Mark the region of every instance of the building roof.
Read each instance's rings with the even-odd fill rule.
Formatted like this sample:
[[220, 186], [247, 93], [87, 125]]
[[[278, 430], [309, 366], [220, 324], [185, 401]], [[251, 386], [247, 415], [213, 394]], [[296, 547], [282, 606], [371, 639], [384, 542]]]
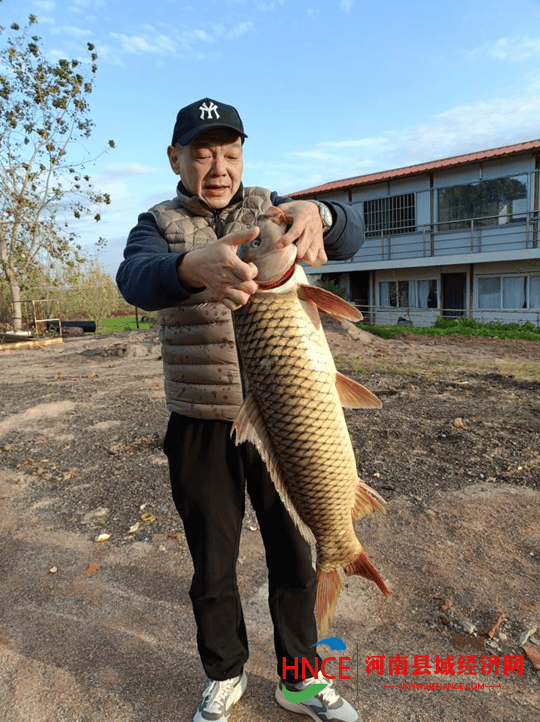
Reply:
[[312, 196], [317, 194], [339, 190], [346, 190], [350, 188], [416, 175], [429, 173], [436, 170], [444, 169], [472, 163], [526, 153], [540, 151], [540, 139], [521, 143], [447, 158], [395, 169], [350, 178], [331, 182], [292, 193], [287, 195], [296, 198]]

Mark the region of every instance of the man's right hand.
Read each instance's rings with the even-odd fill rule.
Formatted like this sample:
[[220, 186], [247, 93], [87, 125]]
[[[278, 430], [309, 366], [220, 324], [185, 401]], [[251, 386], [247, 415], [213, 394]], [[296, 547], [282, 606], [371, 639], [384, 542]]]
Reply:
[[258, 275], [258, 268], [252, 263], [246, 264], [237, 255], [238, 246], [252, 241], [259, 235], [259, 228], [255, 227], [250, 230], [237, 233], [231, 233], [205, 246], [187, 252], [178, 268], [178, 276], [181, 283], [194, 288], [200, 288], [205, 287], [211, 300], [221, 301], [226, 307], [232, 311], [237, 309], [244, 305], [257, 290], [258, 285], [253, 279]]

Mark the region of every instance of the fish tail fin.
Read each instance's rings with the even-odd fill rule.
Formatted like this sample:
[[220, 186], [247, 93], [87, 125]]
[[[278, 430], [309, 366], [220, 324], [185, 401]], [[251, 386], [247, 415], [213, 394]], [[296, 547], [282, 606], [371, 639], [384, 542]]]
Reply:
[[334, 614], [338, 597], [343, 589], [343, 583], [339, 569], [324, 570], [318, 567], [317, 572], [316, 616], [319, 629], [322, 633], [325, 633]]
[[373, 565], [363, 550], [355, 556], [349, 564], [344, 567], [344, 570], [347, 576], [355, 575], [359, 575], [375, 583], [386, 597], [391, 597], [390, 593], [385, 584], [382, 578]]

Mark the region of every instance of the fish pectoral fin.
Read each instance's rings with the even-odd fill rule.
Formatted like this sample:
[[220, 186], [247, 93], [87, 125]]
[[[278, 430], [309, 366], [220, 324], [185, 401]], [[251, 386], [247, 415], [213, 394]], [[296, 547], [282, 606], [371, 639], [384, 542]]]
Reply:
[[382, 503], [385, 500], [373, 489], [366, 484], [363, 480], [359, 478], [351, 513], [353, 520], [358, 520], [366, 516], [375, 510], [386, 514], [386, 510]]
[[390, 597], [391, 595], [382, 578], [373, 565], [363, 550], [351, 560], [352, 561], [343, 568], [347, 576], [358, 575], [374, 582], [386, 597]]
[[336, 373], [336, 387], [341, 405], [346, 408], [381, 408], [383, 403], [370, 391], [362, 385], [337, 371]]
[[311, 530], [301, 519], [289, 494], [281, 473], [278, 458], [274, 450], [269, 432], [259, 410], [253, 394], [248, 393], [232, 426], [231, 435], [235, 433], [235, 444], [238, 445], [245, 441], [251, 442], [256, 448], [264, 462], [276, 489], [284, 505], [303, 537], [310, 543], [314, 543], [315, 539]]
[[342, 320], [347, 320], [357, 322], [363, 319], [362, 315], [357, 308], [340, 297], [325, 289], [315, 286], [305, 284], [301, 284], [297, 290], [298, 297], [302, 300], [311, 301], [322, 311], [335, 318]]
[[339, 569], [324, 570], [318, 567], [317, 570], [317, 580], [316, 603], [315, 608], [318, 627], [320, 632], [325, 633], [334, 614], [338, 597], [343, 589], [343, 583]]
[[261, 218], [270, 220], [278, 225], [282, 224], [285, 225], [291, 225], [294, 221], [293, 217], [289, 214], [285, 214], [279, 207], [271, 206], [265, 214], [263, 214]]

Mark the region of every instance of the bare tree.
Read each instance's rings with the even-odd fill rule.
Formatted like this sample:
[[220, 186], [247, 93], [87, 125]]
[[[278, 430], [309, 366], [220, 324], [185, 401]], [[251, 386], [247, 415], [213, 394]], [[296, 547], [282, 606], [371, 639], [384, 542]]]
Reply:
[[12, 33], [0, 53], [0, 263], [11, 292], [14, 330], [21, 329], [21, 288], [30, 269], [50, 258], [72, 266], [82, 258], [72, 220], [89, 215], [100, 221], [99, 206], [110, 203], [110, 195], [95, 190], [84, 166], [90, 162], [83, 143], [90, 137], [94, 125], [89, 114], [88, 97], [92, 91], [97, 67], [97, 56], [93, 44], [87, 43], [87, 60], [60, 60], [55, 63], [48, 61], [41, 47], [41, 38], [30, 35], [30, 30], [37, 22], [36, 17], [30, 14], [28, 24], [22, 29], [16, 23], [11, 26]]

